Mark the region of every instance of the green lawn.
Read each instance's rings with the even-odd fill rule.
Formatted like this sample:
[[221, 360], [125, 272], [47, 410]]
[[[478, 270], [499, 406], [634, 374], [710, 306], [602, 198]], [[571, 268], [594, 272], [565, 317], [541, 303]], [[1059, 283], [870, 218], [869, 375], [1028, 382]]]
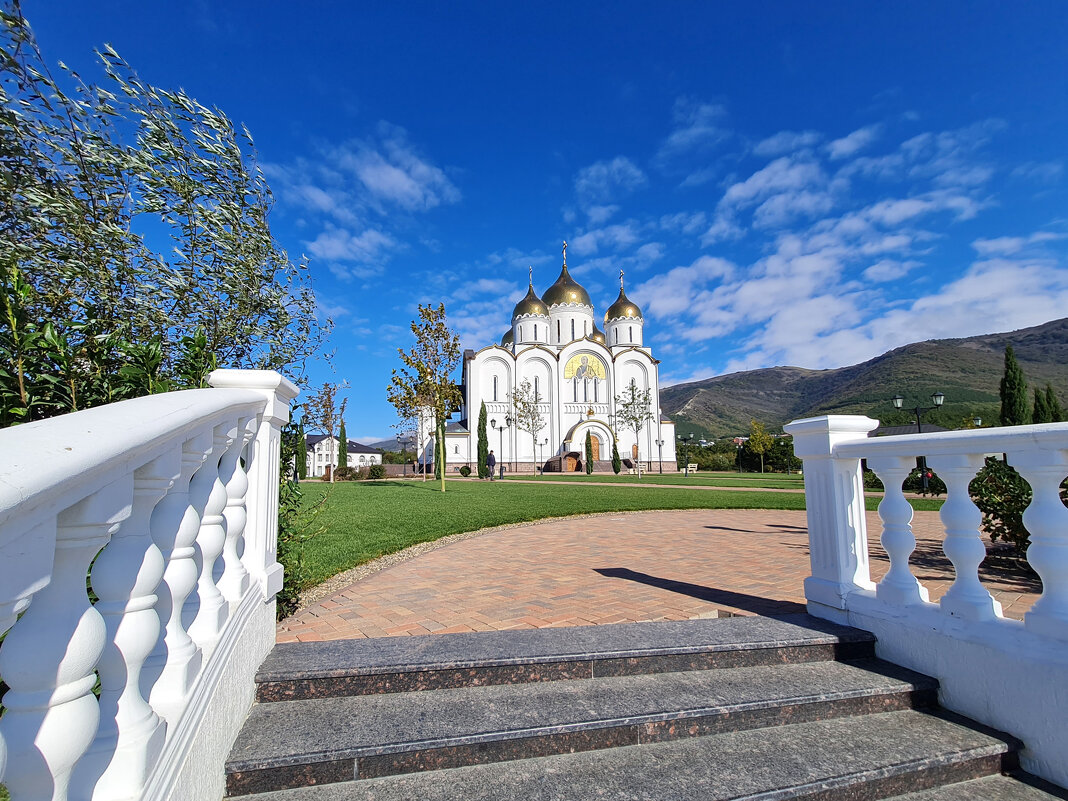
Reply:
[[[536, 478], [540, 481], [613, 483], [707, 486], [720, 487], [741, 487], [757, 489], [789, 489], [804, 490], [803, 477], [799, 475], [746, 473], [728, 472], [702, 472], [689, 475], [673, 472], [661, 474], [654, 471], [642, 475], [640, 481], [635, 475], [623, 474], [596, 474], [588, 476], [583, 473], [550, 473]], [[509, 474], [506, 479], [517, 480], [535, 480], [534, 474]]]
[[[584, 513], [672, 509], [804, 509], [804, 495], [792, 493], [667, 489], [649, 485], [589, 486], [581, 482], [530, 484], [501, 482], [449, 481], [447, 493], [441, 493], [434, 482], [392, 480], [376, 482], [345, 482], [332, 485], [306, 481], [301, 488], [309, 505], [328, 495], [315, 522], [326, 530], [308, 541], [305, 547], [305, 558], [310, 575], [308, 586], [313, 586], [334, 575], [385, 554], [396, 552], [416, 543], [435, 540], [443, 536], [488, 527]], [[938, 510], [942, 501], [914, 500], [912, 505], [919, 510]], [[879, 499], [868, 498], [868, 509], [874, 509]]]

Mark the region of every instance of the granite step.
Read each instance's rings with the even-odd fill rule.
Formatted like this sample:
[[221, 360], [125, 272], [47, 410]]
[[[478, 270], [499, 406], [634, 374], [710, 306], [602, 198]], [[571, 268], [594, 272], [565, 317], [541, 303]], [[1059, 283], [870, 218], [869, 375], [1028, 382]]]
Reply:
[[687, 670], [698, 670], [873, 657], [875, 637], [867, 633], [801, 614], [778, 617], [752, 617], [458, 634], [279, 644], [266, 659], [257, 676], [257, 700], [262, 702], [485, 685], [551, 681]]
[[335, 697], [255, 704], [226, 765], [228, 793], [237, 795], [311, 784], [343, 781], [572, 752], [605, 749], [809, 721], [934, 706], [938, 687], [935, 680], [873, 658], [849, 662], [821, 662], [617, 676], [581, 680], [450, 688], [417, 692]]
[[977, 801], [1056, 801], [1056, 799], [1068, 799], [1068, 792], [1040, 779], [1023, 773], [1015, 773], [1011, 775], [1000, 775], [981, 778], [894, 797], [891, 801]]
[[[256, 801], [397, 801], [404, 799], [486, 801], [564, 801], [594, 798], [627, 799], [631, 801], [705, 801], [801, 799], [815, 801], [883, 799], [944, 784], [967, 781], [1015, 767], [1015, 743], [949, 715], [908, 710], [723, 733], [657, 743], [472, 766], [270, 792], [256, 797]], [[1039, 795], [1005, 795], [1004, 800], [1037, 801]]]

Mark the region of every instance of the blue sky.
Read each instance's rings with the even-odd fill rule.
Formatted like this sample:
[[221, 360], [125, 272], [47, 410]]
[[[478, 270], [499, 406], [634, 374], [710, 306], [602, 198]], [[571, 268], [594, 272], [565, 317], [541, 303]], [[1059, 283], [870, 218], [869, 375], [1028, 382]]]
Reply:
[[271, 229], [291, 255], [310, 257], [321, 310], [335, 319], [333, 367], [313, 367], [311, 380], [349, 380], [349, 434], [367, 442], [390, 436], [394, 419], [384, 393], [418, 303], [442, 301], [466, 348], [498, 341], [534, 267], [535, 287], [543, 292], [558, 276], [561, 239], [569, 240], [568, 263], [602, 314], [615, 297], [619, 268], [627, 272], [628, 294], [641, 305], [665, 384], [780, 363], [822, 369], [855, 363], [911, 341], [1011, 330], [1068, 315], [1068, 5], [1062, 2], [576, 3], [497, 4], [483, 3], [77, 2], [23, 2], [46, 56], [94, 77], [92, 49], [108, 41], [152, 84], [186, 91], [250, 127], [277, 200]]

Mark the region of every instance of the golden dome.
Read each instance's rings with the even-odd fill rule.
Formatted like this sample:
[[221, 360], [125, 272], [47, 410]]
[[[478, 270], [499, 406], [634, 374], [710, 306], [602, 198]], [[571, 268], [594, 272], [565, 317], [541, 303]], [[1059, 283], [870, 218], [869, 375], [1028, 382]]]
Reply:
[[604, 333], [598, 329], [595, 322], [593, 326], [593, 331], [590, 337], [595, 341], [603, 345], [607, 344], [606, 343], [606, 338]]
[[537, 315], [548, 317], [548, 309], [545, 304], [536, 294], [531, 283], [525, 297], [517, 303], [513, 311], [512, 320], [522, 316]]
[[620, 292], [616, 301], [610, 306], [605, 315], [605, 322], [612, 320], [624, 318], [641, 320], [642, 316], [641, 310], [632, 302], [626, 297], [623, 286], [623, 275], [621, 270], [620, 277]]
[[506, 332], [501, 338], [500, 345], [504, 347], [510, 347], [514, 345], [514, 332], [512, 328], [509, 328]]
[[592, 301], [586, 290], [571, 277], [565, 261], [560, 275], [557, 280], [545, 293], [542, 297], [545, 306], [550, 307], [555, 305], [578, 304], [593, 307]]

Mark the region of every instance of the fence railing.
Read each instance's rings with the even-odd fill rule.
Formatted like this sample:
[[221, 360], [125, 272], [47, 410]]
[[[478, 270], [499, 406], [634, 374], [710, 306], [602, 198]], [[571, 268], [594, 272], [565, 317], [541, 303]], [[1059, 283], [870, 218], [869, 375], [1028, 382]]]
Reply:
[[[1031, 771], [1068, 786], [1068, 724], [1068, 698], [1062, 689], [1068, 685], [1068, 509], [1061, 500], [1059, 487], [1068, 475], [1068, 423], [868, 438], [878, 422], [865, 417], [838, 415], [794, 421], [784, 428], [793, 435], [795, 455], [803, 459], [810, 544], [811, 575], [805, 580], [805, 594], [811, 614], [876, 632], [881, 655], [939, 678], [945, 705], [1019, 736], [1025, 741], [1024, 762]], [[1001, 607], [980, 580], [979, 567], [987, 554], [981, 531], [982, 514], [969, 495], [969, 485], [989, 455], [1003, 456], [1030, 485], [1033, 497], [1022, 518], [1031, 538], [1025, 559], [1042, 581], [1042, 594], [1021, 622], [1003, 618]], [[912, 528], [913, 510], [901, 487], [921, 455], [944, 482], [948, 493], [939, 513], [944, 532], [943, 549], [953, 568], [954, 582], [937, 603], [930, 602], [927, 590], [911, 569], [910, 557], [917, 544]], [[880, 542], [890, 562], [889, 570], [877, 585], [870, 578], [861, 459], [880, 477], [885, 489], [877, 510], [882, 526]]]
[[0, 779], [15, 801], [50, 799], [221, 798], [225, 752], [251, 704], [253, 671], [274, 643], [274, 599], [283, 578], [276, 557], [280, 431], [298, 389], [276, 372], [220, 370], [210, 376], [211, 389], [175, 392], [136, 399], [0, 430], [0, 633], [8, 632], [0, 648], [0, 677], [8, 686], [0, 726]]

